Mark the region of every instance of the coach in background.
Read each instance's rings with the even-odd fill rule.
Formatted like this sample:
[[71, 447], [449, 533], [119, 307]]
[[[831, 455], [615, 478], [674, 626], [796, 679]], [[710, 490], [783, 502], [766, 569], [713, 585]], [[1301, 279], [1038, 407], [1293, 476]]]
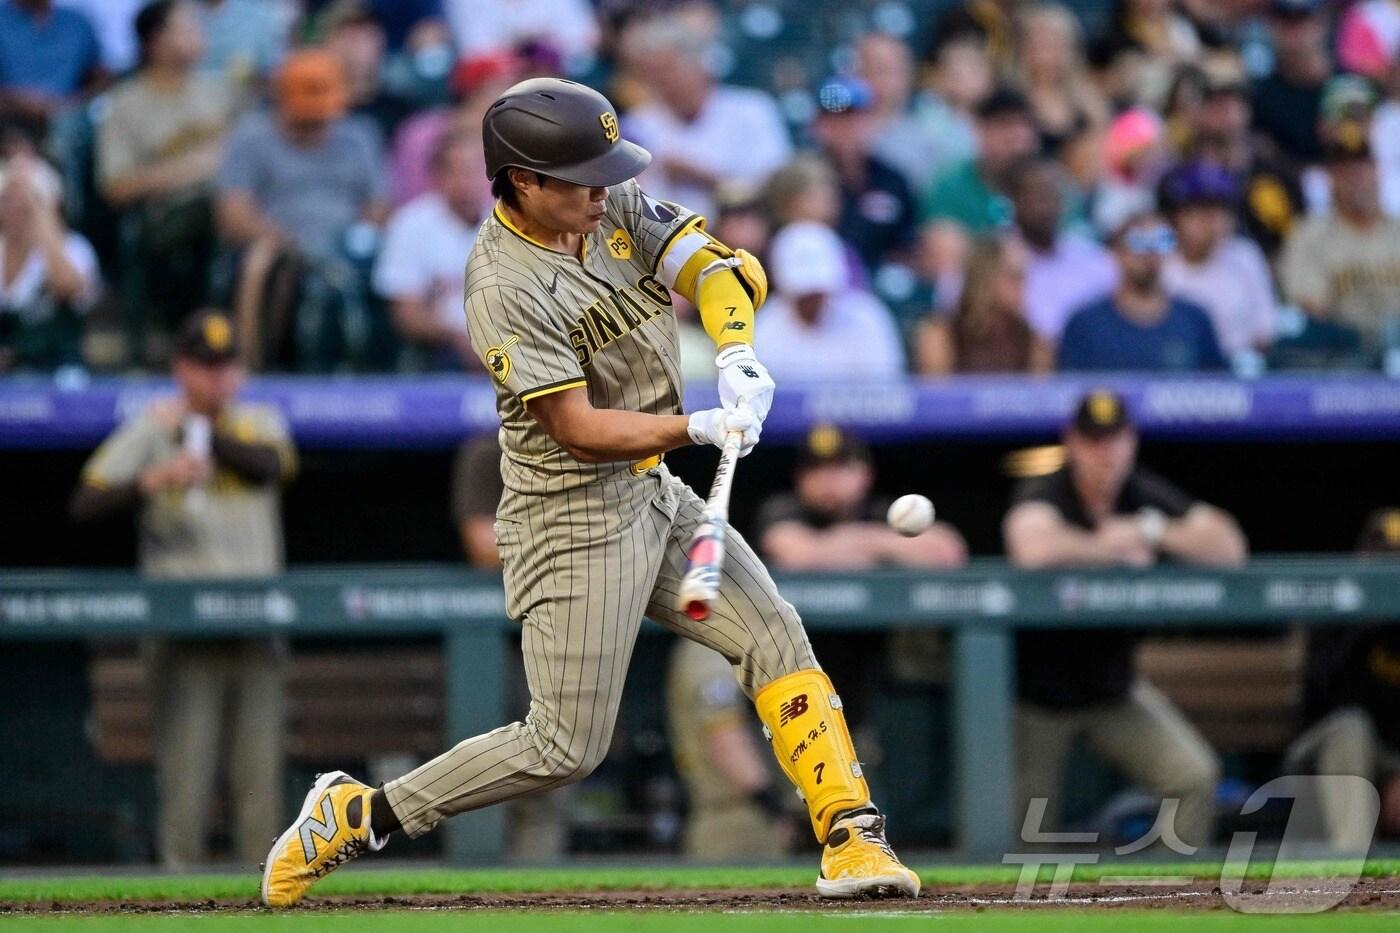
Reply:
[[721, 862], [770, 859], [786, 855], [794, 841], [800, 815], [798, 800], [783, 789], [771, 757], [766, 751], [753, 710], [740, 689], [733, 668], [720, 653], [687, 639], [678, 639], [671, 652], [666, 681], [666, 701], [674, 763], [687, 790], [689, 809], [682, 840], [682, 853], [698, 861]]
[[[1370, 807], [1348, 787], [1324, 784], [1320, 801], [1326, 839], [1333, 848], [1353, 854], [1367, 853], [1375, 833], [1400, 837], [1400, 702], [1400, 625], [1394, 624], [1342, 628], [1321, 627], [1310, 630], [1303, 705], [1304, 720], [1311, 725], [1291, 746], [1286, 760], [1286, 773], [1357, 775], [1373, 783], [1381, 796], [1380, 826], [1372, 827]], [[1400, 509], [1380, 509], [1369, 517], [1360, 539], [1359, 552], [1379, 560], [1393, 560], [1400, 555]]]
[[780, 569], [833, 571], [870, 569], [881, 565], [936, 568], [959, 567], [967, 558], [966, 546], [959, 532], [941, 521], [920, 536], [909, 538], [894, 532], [884, 521], [889, 502], [871, 495], [875, 476], [868, 449], [861, 440], [832, 425], [818, 425], [811, 430], [796, 463], [794, 491], [771, 498], [759, 509], [754, 535], [767, 559]]
[[[79, 522], [133, 508], [138, 513], [140, 570], [151, 578], [265, 578], [281, 573], [284, 564], [279, 489], [296, 470], [296, 456], [281, 416], [272, 408], [235, 401], [244, 377], [229, 317], [209, 310], [192, 316], [177, 337], [173, 370], [178, 393], [155, 402], [108, 437], [86, 465], [71, 508]], [[160, 859], [169, 868], [204, 862], [209, 810], [220, 749], [227, 737], [233, 846], [241, 863], [256, 864], [282, 820], [285, 642], [275, 639], [191, 639], [153, 639], [145, 648], [154, 723]]]
[[[1135, 633], [1116, 628], [1099, 630], [1029, 631], [1017, 635], [1018, 703], [1016, 721], [1020, 814], [1025, 814], [1032, 798], [1048, 798], [1042, 830], [1051, 828], [1060, 805], [1063, 770], [1072, 747], [1079, 739], [1133, 780], [1165, 798], [1179, 800], [1174, 826], [1180, 841], [1197, 846], [1209, 843], [1214, 829], [1213, 794], [1221, 770], [1217, 756], [1197, 730], [1154, 686], [1134, 674]], [[1026, 481], [1018, 488], [1003, 527], [1008, 554], [1014, 565], [1029, 569], [1119, 566], [1146, 568], [1165, 561], [1214, 566], [1237, 566], [1247, 558], [1246, 540], [1232, 516], [1196, 499], [1136, 464], [1137, 438], [1123, 400], [1112, 392], [1096, 391], [1085, 395], [1064, 435], [1066, 464], [1054, 473]]]

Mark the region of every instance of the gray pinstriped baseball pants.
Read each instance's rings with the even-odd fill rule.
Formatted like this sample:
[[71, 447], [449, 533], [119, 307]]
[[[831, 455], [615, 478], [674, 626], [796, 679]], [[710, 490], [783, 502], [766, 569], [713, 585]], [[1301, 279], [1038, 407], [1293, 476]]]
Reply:
[[707, 621], [695, 622], [674, 608], [676, 590], [685, 571], [685, 548], [700, 520], [704, 502], [662, 465], [641, 476], [541, 496], [505, 495], [495, 525], [504, 566], [507, 612], [522, 623], [522, 647], [532, 700], [526, 719], [471, 738], [384, 787], [386, 797], [407, 834], [417, 837], [448, 816], [578, 781], [594, 770], [608, 751], [632, 649], [644, 616], [721, 653], [737, 668], [742, 688], [749, 697], [778, 677], [818, 666], [795, 609], [781, 598], [770, 575], [744, 539], [730, 528], [719, 597]]

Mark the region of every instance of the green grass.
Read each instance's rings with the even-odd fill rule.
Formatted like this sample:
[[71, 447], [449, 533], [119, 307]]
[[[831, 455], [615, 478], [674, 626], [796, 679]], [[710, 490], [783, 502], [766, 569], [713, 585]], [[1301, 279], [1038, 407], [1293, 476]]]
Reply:
[[0, 917], [0, 928], [48, 933], [175, 933], [182, 930], [203, 933], [342, 933], [367, 929], [377, 933], [635, 933], [844, 933], [849, 930], [954, 933], [1171, 933], [1187, 927], [1193, 931], [1320, 931], [1400, 931], [1400, 916], [1376, 914], [1327, 914], [1295, 917], [1245, 916], [1226, 912], [1192, 914], [1188, 920], [1171, 912], [1100, 911], [953, 913], [919, 916], [842, 910], [825, 914], [689, 913], [562, 912], [549, 914], [487, 911], [468, 913], [393, 912], [357, 913], [347, 911], [294, 915], [255, 914], [51, 917], [7, 921]]
[[[316, 886], [317, 895], [388, 895], [627, 890], [725, 888], [810, 888], [816, 867], [699, 868], [654, 866], [623, 868], [610, 867], [458, 870], [452, 869], [348, 869], [337, 873]], [[199, 875], [0, 877], [0, 903], [101, 900], [192, 901], [257, 897], [256, 874]], [[1074, 879], [1091, 882], [1105, 875], [1220, 877], [1220, 863], [1128, 863], [1076, 866]], [[966, 866], [935, 865], [918, 868], [925, 886], [1016, 882], [1020, 866], [995, 864]], [[1354, 871], [1355, 862], [1278, 862], [1273, 878], [1333, 877]], [[1368, 860], [1362, 873], [1375, 877], [1400, 877], [1400, 860]], [[1251, 865], [1248, 877], [1269, 877], [1269, 863]], [[1040, 877], [1049, 882], [1051, 871], [1045, 867]]]

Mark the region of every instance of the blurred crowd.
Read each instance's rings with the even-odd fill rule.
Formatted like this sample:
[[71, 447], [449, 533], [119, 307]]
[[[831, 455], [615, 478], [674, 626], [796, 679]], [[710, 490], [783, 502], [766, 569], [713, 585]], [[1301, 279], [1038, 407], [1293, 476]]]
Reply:
[[[776, 288], [758, 323], [765, 360], [779, 380], [1070, 370], [1230, 370], [1246, 376], [1277, 368], [1380, 368], [1400, 374], [1400, 4], [1393, 0], [1002, 0], [808, 4], [790, 0], [155, 0], [3, 0], [0, 20], [0, 370], [164, 368], [181, 321], [210, 306], [231, 312], [250, 368], [298, 371], [448, 371], [478, 368], [461, 312], [463, 262], [491, 199], [478, 136], [481, 114], [502, 90], [527, 76], [566, 75], [604, 89], [623, 113], [623, 133], [654, 153], [643, 188], [703, 213], [719, 239], [763, 257]], [[703, 332], [690, 320], [688, 369], [709, 367]]]

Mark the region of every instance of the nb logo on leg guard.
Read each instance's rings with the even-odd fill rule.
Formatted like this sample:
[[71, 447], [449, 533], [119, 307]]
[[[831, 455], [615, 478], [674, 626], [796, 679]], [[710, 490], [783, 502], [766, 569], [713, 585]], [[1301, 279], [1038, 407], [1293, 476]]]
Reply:
[[779, 726], [784, 725], [809, 711], [807, 694], [800, 694], [780, 705]]
[[772, 749], [785, 775], [798, 789], [807, 803], [814, 833], [819, 841], [825, 841], [836, 814], [869, 804], [869, 790], [858, 768], [857, 759], [843, 715], [833, 701], [836, 695], [828, 677], [821, 670], [807, 669], [783, 677], [762, 688], [755, 697], [755, 705], [771, 739]]
[[331, 842], [337, 834], [338, 827], [330, 795], [322, 797], [320, 819], [309, 815], [299, 828], [299, 835], [307, 865], [311, 864], [316, 856], [316, 847], [313, 837], [318, 838], [327, 843]]

